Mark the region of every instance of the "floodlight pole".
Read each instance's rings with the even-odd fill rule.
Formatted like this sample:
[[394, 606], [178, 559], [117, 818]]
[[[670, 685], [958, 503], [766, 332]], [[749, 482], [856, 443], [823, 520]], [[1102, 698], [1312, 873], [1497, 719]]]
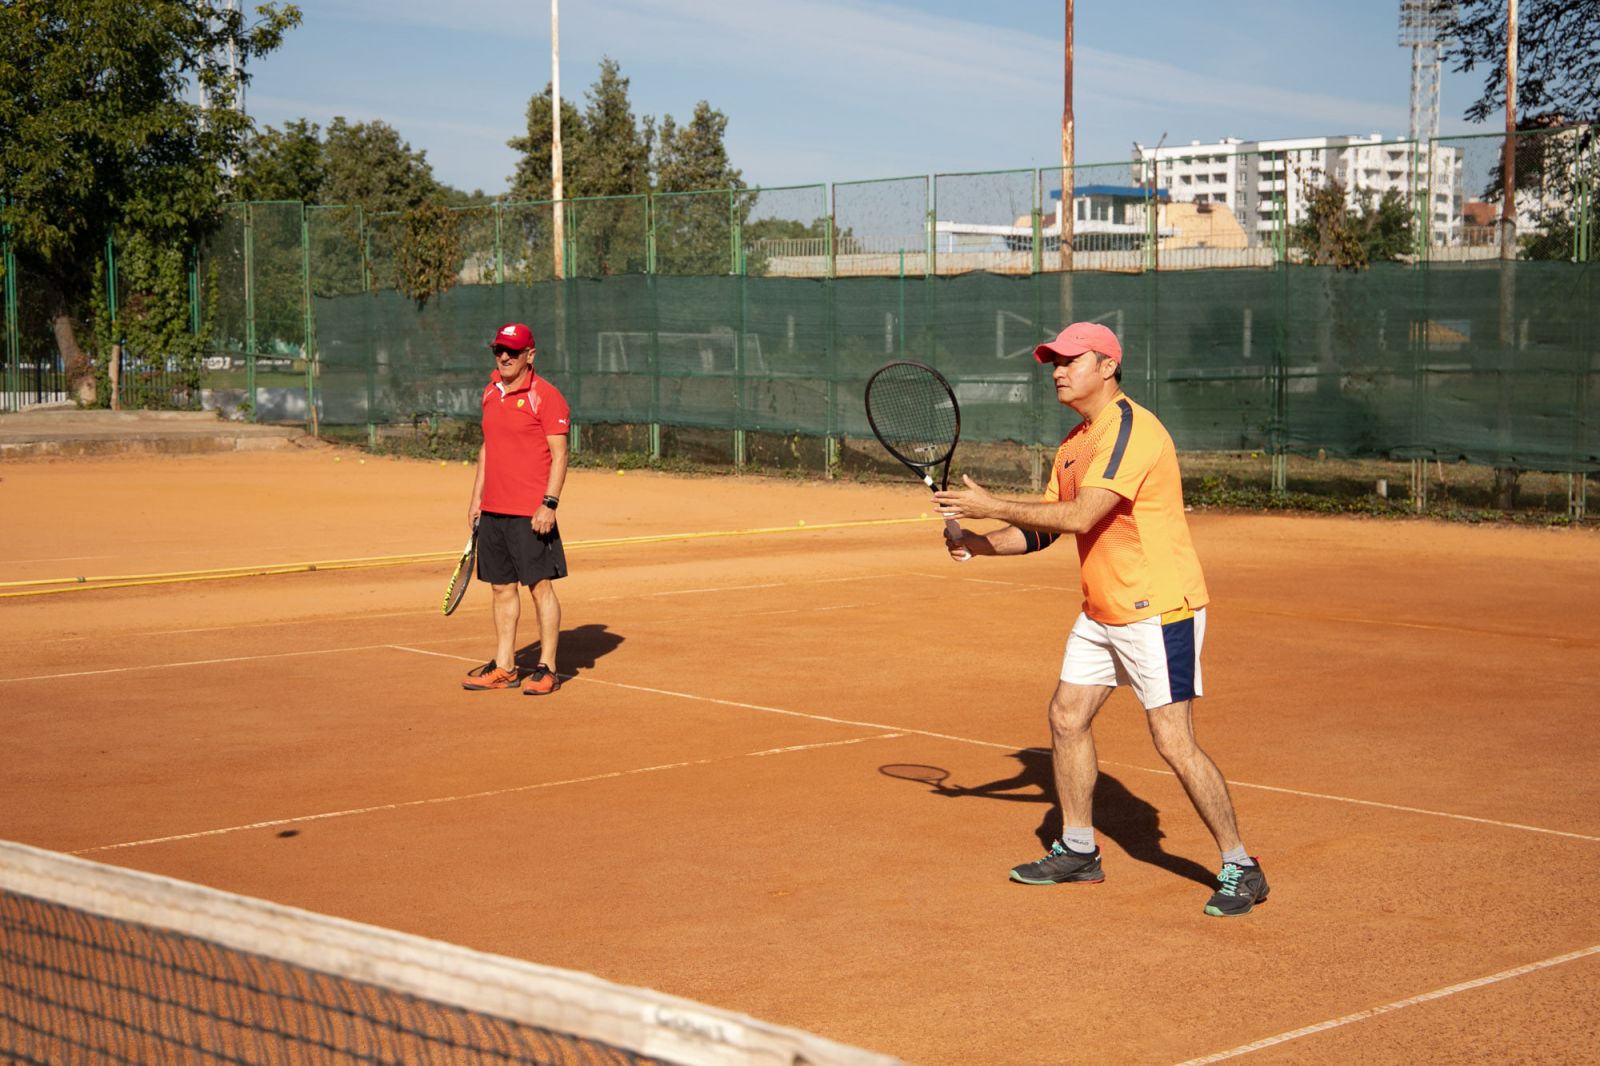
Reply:
[[1517, 43], [1517, 0], [1507, 0], [1506, 99], [1505, 138], [1502, 157], [1503, 183], [1500, 254], [1502, 261], [1516, 258], [1515, 161], [1515, 130]]
[[1064, 63], [1064, 100], [1061, 139], [1061, 185], [1058, 213], [1059, 246], [1061, 271], [1070, 271], [1073, 267], [1073, 223], [1071, 186], [1075, 184], [1073, 174], [1075, 162], [1075, 123], [1073, 101], [1074, 29], [1074, 0], [1065, 0]]
[[554, 256], [553, 264], [555, 278], [565, 278], [564, 251], [564, 225], [563, 214], [564, 184], [561, 130], [561, 101], [559, 77], [559, 0], [551, 0], [552, 66], [551, 93], [552, 121], [552, 196]]

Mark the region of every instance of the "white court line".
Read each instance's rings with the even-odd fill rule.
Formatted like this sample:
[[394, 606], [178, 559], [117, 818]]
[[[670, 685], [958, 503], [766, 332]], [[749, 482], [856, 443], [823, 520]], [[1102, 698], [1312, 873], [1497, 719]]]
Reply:
[[247, 831], [419, 807], [491, 798], [531, 791], [620, 778], [675, 769], [707, 765], [742, 758], [761, 757], [856, 744], [876, 740], [896, 738], [899, 733], [886, 733], [878, 735], [768, 749], [731, 755], [685, 761], [503, 788], [458, 795], [420, 799], [262, 821], [246, 824], [98, 846], [74, 850], [71, 854], [80, 855], [225, 835]]
[[[571, 679], [583, 682], [794, 717], [877, 730], [899, 730], [903, 733], [1002, 750], [1017, 750], [1027, 745], [1003, 744], [925, 730], [912, 729], [881, 723], [845, 719], [618, 682], [584, 676]], [[147, 665], [15, 678], [0, 678], [0, 683], [47, 680], [128, 672], [254, 661], [305, 655], [343, 654], [374, 650], [395, 650], [477, 663], [480, 658], [425, 650], [416, 647], [385, 643], [337, 649], [308, 650]], [[1230, 787], [1239, 787], [1454, 820], [1600, 843], [1600, 837], [1541, 827], [1336, 795], [1228, 780]], [[1117, 766], [1157, 775], [1174, 776], [1171, 771], [1102, 760], [1101, 765]]]
[[[1325, 800], [1488, 825], [1503, 828], [1534, 832], [1593, 842], [1600, 842], [1600, 836], [1587, 835], [1542, 827], [1375, 801], [1251, 783], [1228, 779], [1226, 783], [1231, 787], [1252, 789], [1321, 800]], [[1100, 765], [1131, 769], [1146, 773], [1172, 777], [1177, 776], [1169, 769], [1157, 769], [1100, 759]]]
[[122, 667], [7, 678], [0, 678], [0, 684], [42, 680], [52, 680], [150, 670], [161, 670], [185, 667], [256, 661], [307, 655], [342, 654], [361, 651], [388, 649], [394, 646], [386, 643], [343, 648], [307, 650], [218, 658], [213, 659], [137, 665]]
[[1270, 1037], [1215, 1054], [1187, 1060], [1177, 1066], [1206, 1066], [1338, 1027], [1493, 984], [1600, 953], [1600, 944], [1573, 952], [1506, 970], [1498, 973], [1379, 1006]]
[[663, 591], [652, 593], [653, 596], [668, 596], [724, 592], [774, 588], [782, 587], [784, 583], [767, 583], [736, 586], [723, 586]]

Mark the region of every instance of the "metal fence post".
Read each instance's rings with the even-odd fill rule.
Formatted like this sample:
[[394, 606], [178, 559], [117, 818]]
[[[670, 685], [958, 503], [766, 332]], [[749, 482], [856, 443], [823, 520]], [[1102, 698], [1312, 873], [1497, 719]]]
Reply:
[[243, 265], [245, 295], [245, 337], [246, 391], [245, 407], [247, 420], [254, 422], [256, 418], [256, 351], [257, 343], [254, 274], [254, 203], [246, 203], [243, 239], [244, 252]]
[[303, 201], [300, 206], [301, 226], [303, 325], [304, 334], [302, 351], [306, 376], [307, 424], [309, 433], [314, 437], [319, 435], [320, 424], [315, 391], [315, 321], [310, 278], [310, 254], [309, 227], [306, 207]]
[[20, 410], [22, 403], [22, 391], [20, 345], [18, 334], [18, 301], [16, 281], [16, 262], [11, 236], [11, 228], [8, 224], [0, 235], [0, 261], [3, 265], [4, 283], [5, 363], [5, 393], [0, 406], [7, 410]]

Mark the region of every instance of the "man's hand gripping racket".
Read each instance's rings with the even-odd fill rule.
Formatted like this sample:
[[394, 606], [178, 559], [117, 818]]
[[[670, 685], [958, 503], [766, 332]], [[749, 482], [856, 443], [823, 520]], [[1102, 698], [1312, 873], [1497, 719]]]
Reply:
[[[922, 480], [932, 492], [947, 488], [951, 461], [960, 431], [959, 408], [952, 388], [943, 376], [931, 367], [915, 361], [894, 361], [875, 371], [866, 384], [865, 406], [870, 427], [884, 448]], [[964, 534], [955, 519], [945, 519], [945, 536], [948, 543], [956, 544]], [[956, 557], [962, 561], [970, 560], [971, 553], [962, 547]], [[940, 467], [940, 479], [937, 485], [931, 473]]]

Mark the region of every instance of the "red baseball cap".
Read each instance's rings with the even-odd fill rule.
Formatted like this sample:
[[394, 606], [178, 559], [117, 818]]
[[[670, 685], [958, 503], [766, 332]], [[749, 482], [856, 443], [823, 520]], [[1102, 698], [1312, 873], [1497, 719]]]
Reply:
[[1122, 357], [1121, 345], [1112, 329], [1100, 324], [1089, 322], [1076, 322], [1063, 329], [1054, 340], [1037, 346], [1034, 351], [1035, 358], [1041, 363], [1049, 363], [1057, 356], [1074, 357], [1091, 351], [1107, 357], [1120, 364]]
[[519, 323], [508, 323], [499, 329], [490, 344], [491, 349], [504, 348], [515, 351], [531, 350], [535, 348], [535, 341], [532, 333], [527, 325]]

